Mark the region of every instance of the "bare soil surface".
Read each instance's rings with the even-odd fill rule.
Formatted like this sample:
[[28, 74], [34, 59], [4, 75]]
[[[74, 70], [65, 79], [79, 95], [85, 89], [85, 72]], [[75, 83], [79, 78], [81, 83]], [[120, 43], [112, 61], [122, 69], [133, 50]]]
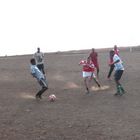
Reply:
[[[43, 94], [43, 99], [38, 102], [35, 98], [35, 94], [40, 88], [36, 80], [30, 74], [30, 61], [31, 55], [6, 57], [1, 57], [0, 60], [0, 122], [0, 140], [140, 140], [140, 73], [140, 51], [128, 52], [130, 51], [122, 51], [120, 54], [124, 62], [125, 71], [122, 77], [121, 82], [127, 92], [126, 94], [120, 97], [113, 96], [116, 90], [114, 81], [109, 81], [106, 79], [109, 69], [108, 64], [108, 52], [104, 51], [105, 52], [99, 52], [99, 57], [100, 69], [99, 80], [103, 88], [98, 89], [95, 83], [92, 81], [91, 94], [86, 95], [82, 77], [81, 74], [81, 68], [78, 64], [80, 60], [87, 57], [89, 52], [87, 53], [61, 53], [61, 52], [49, 54], [45, 54], [45, 70], [47, 74], [47, 78], [49, 83], [49, 90]], [[51, 94], [56, 94], [57, 100], [52, 103], [48, 101], [48, 96]], [[112, 78], [113, 80], [113, 73]]]

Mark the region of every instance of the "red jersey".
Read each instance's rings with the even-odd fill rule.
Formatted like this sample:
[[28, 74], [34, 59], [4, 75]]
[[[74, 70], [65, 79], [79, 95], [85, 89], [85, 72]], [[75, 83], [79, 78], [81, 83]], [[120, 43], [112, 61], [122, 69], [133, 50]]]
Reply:
[[79, 64], [82, 65], [83, 65], [83, 71], [88, 72], [94, 72], [95, 68], [95, 67], [92, 61], [89, 62], [89, 63], [85, 60], [81, 60]]
[[97, 67], [99, 66], [98, 63], [98, 57], [97, 59], [98, 55], [97, 52], [92, 52], [90, 55], [92, 61], [96, 68]]

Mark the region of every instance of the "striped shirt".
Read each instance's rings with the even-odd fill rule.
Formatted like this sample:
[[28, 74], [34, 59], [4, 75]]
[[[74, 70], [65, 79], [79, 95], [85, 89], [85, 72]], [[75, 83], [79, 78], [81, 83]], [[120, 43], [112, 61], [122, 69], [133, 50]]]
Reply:
[[118, 70], [124, 70], [124, 65], [123, 67], [122, 61], [118, 55], [116, 53], [113, 57], [113, 62], [115, 62], [119, 60], [120, 61], [114, 64], [116, 72]]
[[36, 78], [38, 78], [36, 79], [40, 81], [41, 79], [45, 79], [44, 75], [43, 74], [38, 68], [36, 65], [31, 65], [31, 74]]

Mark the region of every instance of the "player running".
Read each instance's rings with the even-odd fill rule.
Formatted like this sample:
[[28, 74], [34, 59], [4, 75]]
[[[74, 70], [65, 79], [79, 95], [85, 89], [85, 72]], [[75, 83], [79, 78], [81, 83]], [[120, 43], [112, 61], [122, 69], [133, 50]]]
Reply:
[[94, 73], [95, 67], [92, 61], [91, 62], [91, 57], [88, 57], [87, 60], [81, 60], [79, 64], [80, 65], [84, 66], [83, 67], [83, 73], [84, 83], [86, 88], [86, 92], [87, 94], [90, 93], [89, 87], [90, 89], [89, 84], [93, 78], [94, 80], [98, 86], [99, 88], [100, 86], [100, 85], [97, 79], [96, 78], [95, 74]]
[[41, 90], [37, 92], [36, 97], [36, 99], [41, 99], [42, 98], [42, 94], [48, 89], [48, 84], [45, 76], [44, 75], [39, 69], [36, 65], [36, 62], [34, 58], [33, 58], [30, 60], [31, 66], [30, 65], [31, 71], [31, 75], [35, 78], [36, 78], [38, 82], [42, 88]]
[[[114, 65], [110, 65], [112, 62], [113, 64], [113, 57], [110, 53], [109, 51], [109, 63], [110, 69], [109, 70], [108, 77], [107, 75], [108, 80], [112, 80], [110, 78], [115, 66]], [[115, 54], [119, 56], [119, 50], [117, 46], [118, 45], [114, 45], [114, 49], [113, 50]]]
[[110, 65], [114, 65], [115, 69], [115, 75], [114, 75], [117, 91], [115, 94], [116, 95], [122, 95], [126, 92], [125, 91], [121, 84], [120, 85], [120, 80], [124, 71], [124, 67], [122, 63], [121, 58], [116, 54], [115, 54], [114, 50], [111, 50], [110, 53], [113, 58], [113, 62], [111, 63], [110, 64]]

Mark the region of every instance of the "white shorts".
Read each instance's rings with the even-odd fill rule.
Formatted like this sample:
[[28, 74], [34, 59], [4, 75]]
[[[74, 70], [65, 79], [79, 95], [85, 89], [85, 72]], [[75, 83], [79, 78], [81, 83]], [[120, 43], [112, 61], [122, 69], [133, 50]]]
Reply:
[[93, 76], [92, 77], [96, 78], [94, 77], [96, 77], [94, 73], [93, 72], [87, 72], [83, 71], [83, 78], [87, 77], [91, 77], [92, 73], [93, 73]]

